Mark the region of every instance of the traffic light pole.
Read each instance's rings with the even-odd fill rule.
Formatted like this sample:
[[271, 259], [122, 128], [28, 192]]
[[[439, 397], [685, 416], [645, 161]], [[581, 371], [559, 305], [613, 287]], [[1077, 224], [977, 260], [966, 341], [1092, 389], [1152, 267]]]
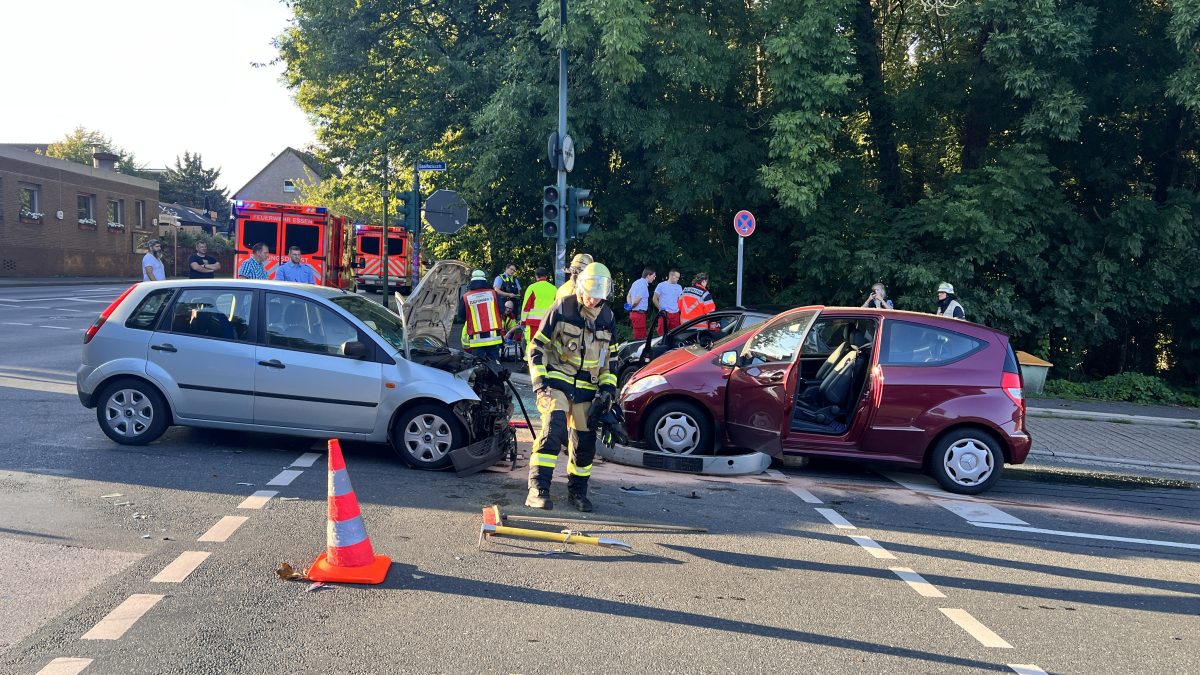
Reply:
[[415, 290], [420, 281], [420, 264], [422, 220], [421, 216], [420, 175], [418, 165], [414, 162], [413, 179], [413, 186], [410, 199], [415, 200], [415, 204], [411, 206], [415, 213], [415, 218], [412, 224], [412, 245], [411, 256], [412, 260], [411, 275], [411, 284], [410, 288]]
[[388, 285], [389, 281], [388, 272], [388, 241], [389, 237], [388, 218], [389, 178], [388, 174], [389, 166], [386, 148], [385, 149], [383, 160], [382, 219], [383, 231], [380, 247], [382, 259], [381, 282], [383, 303], [384, 307], [388, 307]]
[[[558, 130], [557, 183], [559, 194], [564, 205], [567, 193], [567, 173], [561, 150], [563, 141], [567, 134], [567, 51], [565, 46], [567, 14], [567, 0], [560, 0], [559, 94], [558, 109]], [[554, 276], [556, 285], [560, 286], [565, 282], [564, 273], [566, 266], [567, 208], [560, 208], [554, 265]]]

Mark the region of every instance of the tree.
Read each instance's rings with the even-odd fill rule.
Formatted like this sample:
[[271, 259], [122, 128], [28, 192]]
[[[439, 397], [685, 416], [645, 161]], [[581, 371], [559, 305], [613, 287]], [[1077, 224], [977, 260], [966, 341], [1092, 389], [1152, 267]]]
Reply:
[[122, 173], [142, 178], [154, 179], [153, 175], [148, 172], [138, 163], [134, 154], [115, 145], [111, 138], [97, 130], [90, 130], [82, 126], [78, 126], [60, 140], [48, 145], [45, 154], [50, 157], [72, 161], [89, 166], [93, 166], [93, 153], [99, 151], [118, 155], [117, 170]]
[[222, 170], [204, 168], [201, 155], [185, 151], [183, 157], [176, 156], [175, 166], [170, 168], [159, 177], [160, 202], [179, 204], [202, 210], [216, 211], [218, 223], [228, 221], [231, 206], [228, 197], [228, 190], [217, 185]]

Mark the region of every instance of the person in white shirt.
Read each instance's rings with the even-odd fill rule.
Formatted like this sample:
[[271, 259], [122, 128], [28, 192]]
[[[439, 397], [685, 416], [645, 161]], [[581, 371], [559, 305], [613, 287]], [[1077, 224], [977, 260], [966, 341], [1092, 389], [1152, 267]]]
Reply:
[[147, 242], [148, 251], [144, 256], [142, 260], [143, 281], [158, 281], [166, 279], [164, 265], [159, 256], [161, 255], [162, 245], [157, 239], [152, 239]]
[[655, 287], [653, 301], [660, 313], [661, 320], [657, 327], [661, 329], [660, 334], [663, 334], [681, 325], [679, 301], [683, 293], [683, 288], [677, 283], [680, 276], [679, 270], [671, 269], [668, 274], [668, 279]]
[[656, 271], [651, 267], [645, 267], [641, 277], [632, 284], [627, 294], [627, 301], [626, 308], [630, 315], [633, 338], [637, 340], [645, 339], [647, 335], [647, 314], [650, 296], [650, 289], [649, 284], [654, 282], [656, 278]]

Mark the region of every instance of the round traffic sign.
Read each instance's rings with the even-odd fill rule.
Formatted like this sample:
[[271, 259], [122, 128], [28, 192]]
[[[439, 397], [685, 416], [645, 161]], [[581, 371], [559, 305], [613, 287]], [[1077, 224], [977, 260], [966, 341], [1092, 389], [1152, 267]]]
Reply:
[[733, 223], [735, 230], [740, 237], [747, 237], [752, 235], [756, 227], [756, 220], [752, 213], [746, 210], [742, 210], [735, 215]]

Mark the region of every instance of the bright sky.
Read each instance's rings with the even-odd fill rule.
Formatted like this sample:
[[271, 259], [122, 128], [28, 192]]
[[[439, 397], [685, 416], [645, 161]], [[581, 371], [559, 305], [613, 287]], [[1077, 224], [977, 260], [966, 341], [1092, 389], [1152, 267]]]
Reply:
[[0, 143], [40, 143], [58, 140], [78, 125], [102, 132], [150, 168], [169, 167], [185, 150], [202, 155], [205, 166], [222, 168], [221, 181], [232, 194], [286, 146], [301, 148], [314, 140], [312, 129], [280, 80], [282, 65], [254, 68], [250, 63], [270, 61], [278, 55], [270, 41], [286, 27], [290, 11], [278, 0], [41, 0], [5, 1], [0, 2], [0, 24], [5, 30], [0, 42]]

